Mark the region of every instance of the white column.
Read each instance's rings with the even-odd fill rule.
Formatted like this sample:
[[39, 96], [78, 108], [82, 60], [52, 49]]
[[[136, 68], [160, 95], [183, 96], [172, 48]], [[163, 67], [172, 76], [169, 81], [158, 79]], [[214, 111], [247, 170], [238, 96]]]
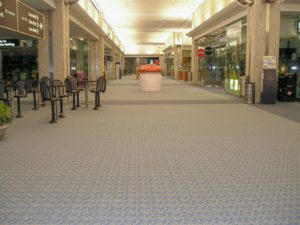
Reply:
[[198, 50], [198, 44], [197, 40], [194, 40], [193, 38], [192, 43], [192, 57], [191, 55], [192, 61], [192, 83], [194, 84], [199, 82], [198, 74], [199, 68], [197, 52]]

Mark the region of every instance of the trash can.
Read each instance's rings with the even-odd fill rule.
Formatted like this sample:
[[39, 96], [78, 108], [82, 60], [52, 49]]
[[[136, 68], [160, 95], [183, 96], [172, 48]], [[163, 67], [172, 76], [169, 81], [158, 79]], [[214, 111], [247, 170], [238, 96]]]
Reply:
[[192, 73], [190, 70], [188, 73], [188, 77], [189, 81], [192, 81], [193, 80]]
[[247, 82], [249, 83], [245, 83], [245, 103], [250, 104], [254, 104], [255, 102], [255, 83]]
[[245, 95], [245, 83], [249, 83], [249, 76], [241, 76], [240, 79], [240, 97], [244, 97]]

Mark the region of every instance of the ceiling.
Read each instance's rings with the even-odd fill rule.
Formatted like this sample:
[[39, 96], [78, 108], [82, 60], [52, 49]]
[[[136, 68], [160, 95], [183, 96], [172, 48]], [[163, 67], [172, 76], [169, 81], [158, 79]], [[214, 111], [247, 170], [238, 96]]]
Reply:
[[179, 31], [188, 32], [191, 28], [191, 16], [193, 12], [204, 0], [155, 0], [151, 1], [147, 0], [140, 0], [136, 1], [130, 0], [94, 0], [104, 14], [105, 17], [121, 41], [125, 48], [127, 54], [130, 50], [150, 47], [154, 48], [164, 44], [172, 32]]
[[30, 6], [34, 8], [35, 9], [41, 9], [39, 10], [46, 9], [54, 9], [55, 7], [55, 5], [54, 0], [21, 0], [21, 1]]

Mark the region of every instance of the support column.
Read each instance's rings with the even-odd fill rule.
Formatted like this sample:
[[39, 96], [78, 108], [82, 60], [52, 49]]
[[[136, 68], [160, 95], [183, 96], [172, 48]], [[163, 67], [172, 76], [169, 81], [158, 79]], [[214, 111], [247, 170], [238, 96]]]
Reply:
[[182, 69], [183, 57], [183, 47], [181, 46], [179, 46], [178, 49], [179, 54], [178, 59], [178, 70], [181, 70]]
[[112, 59], [113, 57], [112, 62], [112, 79], [116, 79], [116, 59], [117, 55], [114, 47], [112, 50], [112, 55], [113, 55]]
[[122, 52], [121, 61], [121, 66], [122, 76], [125, 69], [125, 56]]
[[192, 83], [195, 84], [199, 82], [198, 71], [199, 71], [199, 67], [197, 54], [198, 48], [198, 44], [197, 40], [194, 40], [193, 38], [192, 43], [192, 54], [191, 58], [192, 62]]
[[96, 80], [98, 76], [98, 69], [97, 56], [98, 44], [99, 44], [97, 40], [93, 40], [89, 42], [89, 49], [90, 47], [89, 56], [89, 80]]
[[52, 35], [53, 63], [53, 67], [54, 79], [58, 79], [63, 80], [66, 76], [70, 75], [70, 59], [69, 36], [69, 6], [64, 3], [64, 0], [57, 0], [55, 3], [56, 9], [52, 11]]
[[99, 74], [97, 75], [101, 76], [104, 76], [105, 72], [104, 55], [105, 55], [104, 50], [105, 50], [104, 43], [104, 38], [102, 34], [99, 38], [98, 43], [98, 52], [97, 50], [98, 58], [97, 56], [98, 60], [99, 68]]
[[280, 2], [282, 2], [278, 0], [274, 3], [263, 3], [260, 1], [254, 1], [254, 3], [248, 10], [248, 19], [247, 42], [248, 46], [247, 51], [248, 58], [247, 71], [250, 77], [250, 81], [256, 83], [255, 95], [255, 99], [256, 103], [260, 103], [261, 97], [261, 72], [263, 68], [263, 57], [268, 55], [277, 57], [277, 63], [276, 68], [278, 68], [278, 60], [280, 29]]
[[46, 77], [50, 77], [50, 45], [49, 32], [51, 32], [49, 29], [49, 20], [51, 20], [51, 16], [50, 18], [49, 13], [50, 15], [49, 11], [42, 11], [40, 12], [44, 14], [45, 21], [44, 26], [45, 35], [45, 39], [43, 40], [38, 40], [38, 70], [39, 76], [40, 78], [46, 76]]
[[175, 45], [174, 48], [174, 77], [175, 79], [179, 79], [178, 73], [179, 71], [179, 55], [180, 47]]
[[120, 78], [120, 74], [121, 60], [121, 55], [120, 55], [121, 53], [117, 51], [116, 53], [115, 68], [115, 79], [119, 79]]
[[165, 61], [164, 63], [165, 60], [164, 55], [161, 54], [159, 58], [159, 67], [160, 65], [162, 75], [164, 75], [165, 71]]

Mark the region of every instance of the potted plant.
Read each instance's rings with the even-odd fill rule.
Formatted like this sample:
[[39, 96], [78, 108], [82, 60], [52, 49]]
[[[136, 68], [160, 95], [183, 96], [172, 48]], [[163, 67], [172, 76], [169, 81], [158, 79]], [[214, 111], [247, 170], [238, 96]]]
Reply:
[[4, 135], [7, 128], [7, 122], [8, 124], [11, 120], [11, 111], [10, 107], [6, 105], [3, 101], [0, 101], [0, 141]]

